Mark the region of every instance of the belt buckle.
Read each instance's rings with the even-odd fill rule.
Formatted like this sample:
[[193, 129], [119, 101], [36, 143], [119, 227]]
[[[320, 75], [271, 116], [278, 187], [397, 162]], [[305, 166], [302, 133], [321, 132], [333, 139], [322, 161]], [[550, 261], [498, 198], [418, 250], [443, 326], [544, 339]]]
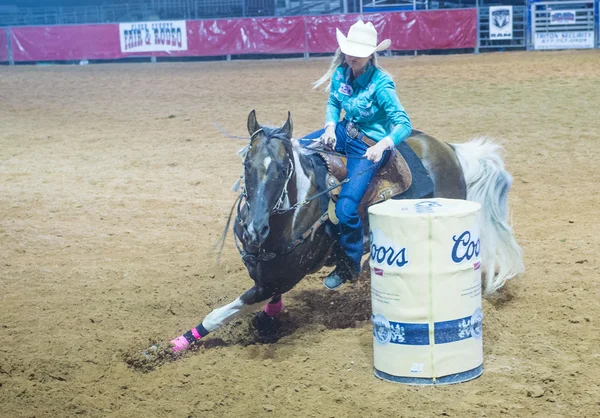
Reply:
[[348, 122], [346, 125], [346, 132], [349, 138], [350, 137], [351, 139], [355, 139], [359, 137], [360, 133], [359, 129], [356, 126], [356, 125], [351, 122]]

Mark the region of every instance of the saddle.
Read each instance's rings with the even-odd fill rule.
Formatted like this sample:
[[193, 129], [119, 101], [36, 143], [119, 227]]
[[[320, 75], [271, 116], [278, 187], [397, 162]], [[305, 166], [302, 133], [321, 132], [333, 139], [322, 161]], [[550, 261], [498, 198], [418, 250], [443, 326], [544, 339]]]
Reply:
[[[369, 206], [382, 202], [407, 191], [410, 187], [412, 183], [412, 176], [411, 171], [405, 159], [398, 149], [394, 149], [377, 173], [372, 179], [359, 205], [359, 213], [362, 219], [366, 216], [366, 211]], [[346, 165], [346, 158], [324, 153], [319, 153], [328, 168], [327, 183], [328, 187], [332, 187], [340, 184], [343, 180], [347, 178], [348, 173]], [[337, 187], [330, 192], [329, 216], [332, 222], [337, 223], [337, 219], [335, 216], [335, 206], [341, 187]], [[375, 145], [374, 141], [363, 135], [362, 141], [371, 146]]]

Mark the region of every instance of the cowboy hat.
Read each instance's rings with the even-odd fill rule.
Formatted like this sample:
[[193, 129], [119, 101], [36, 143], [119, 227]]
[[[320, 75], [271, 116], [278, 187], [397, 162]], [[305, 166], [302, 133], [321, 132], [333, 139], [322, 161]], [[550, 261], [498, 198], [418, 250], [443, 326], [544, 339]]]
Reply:
[[391, 40], [387, 39], [377, 45], [377, 31], [371, 22], [364, 23], [362, 20], [359, 20], [351, 26], [347, 37], [338, 29], [336, 29], [336, 35], [339, 47], [344, 54], [361, 58], [366, 58], [376, 52], [386, 50], [391, 44]]

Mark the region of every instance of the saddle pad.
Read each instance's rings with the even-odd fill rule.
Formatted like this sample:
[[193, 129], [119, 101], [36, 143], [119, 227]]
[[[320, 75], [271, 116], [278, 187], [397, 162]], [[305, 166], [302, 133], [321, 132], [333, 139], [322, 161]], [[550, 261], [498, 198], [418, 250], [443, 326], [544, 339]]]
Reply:
[[393, 199], [418, 199], [432, 196], [434, 189], [433, 182], [418, 156], [415, 153], [405, 141], [403, 141], [395, 148], [401, 153], [409, 168], [412, 175], [412, 182], [409, 188], [404, 192], [393, 197]]

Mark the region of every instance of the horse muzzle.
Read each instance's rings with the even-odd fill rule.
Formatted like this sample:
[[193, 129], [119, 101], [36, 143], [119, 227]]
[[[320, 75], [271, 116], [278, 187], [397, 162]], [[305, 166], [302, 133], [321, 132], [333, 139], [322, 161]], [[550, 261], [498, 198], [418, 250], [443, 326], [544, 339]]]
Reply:
[[257, 247], [261, 247], [266, 240], [270, 232], [269, 222], [267, 218], [266, 222], [256, 222], [254, 221], [247, 225], [244, 231], [243, 236], [244, 240], [248, 246]]

